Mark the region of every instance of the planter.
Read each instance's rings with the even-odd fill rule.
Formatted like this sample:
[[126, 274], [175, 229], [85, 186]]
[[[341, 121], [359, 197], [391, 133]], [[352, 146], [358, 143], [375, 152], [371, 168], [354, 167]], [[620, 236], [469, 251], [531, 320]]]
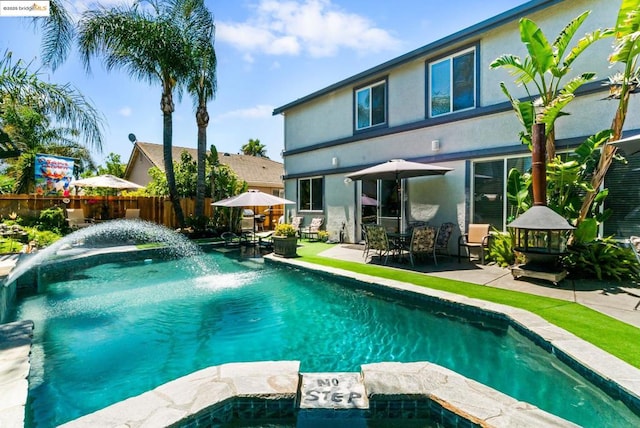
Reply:
[[288, 258], [297, 256], [297, 236], [290, 237], [274, 236], [272, 237], [274, 254], [277, 256]]

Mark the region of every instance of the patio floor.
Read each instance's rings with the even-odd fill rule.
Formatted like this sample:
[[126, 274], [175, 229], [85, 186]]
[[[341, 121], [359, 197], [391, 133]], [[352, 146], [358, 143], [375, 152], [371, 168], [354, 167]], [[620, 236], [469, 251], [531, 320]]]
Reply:
[[[422, 260], [413, 268], [408, 261], [400, 263], [389, 258], [387, 266], [391, 268], [422, 272], [429, 275], [499, 288], [512, 290], [570, 301], [578, 303], [624, 322], [640, 328], [640, 310], [634, 309], [640, 300], [640, 287], [634, 283], [600, 281], [596, 280], [574, 280], [568, 277], [556, 285], [548, 281], [528, 278], [514, 279], [510, 270], [493, 265], [484, 265], [463, 259], [459, 264], [456, 256], [438, 256], [438, 263], [436, 267], [432, 259]], [[363, 245], [351, 244], [338, 244], [320, 253], [320, 256], [354, 262], [365, 263], [363, 256]], [[366, 262], [378, 265], [382, 264], [378, 257], [374, 257]]]

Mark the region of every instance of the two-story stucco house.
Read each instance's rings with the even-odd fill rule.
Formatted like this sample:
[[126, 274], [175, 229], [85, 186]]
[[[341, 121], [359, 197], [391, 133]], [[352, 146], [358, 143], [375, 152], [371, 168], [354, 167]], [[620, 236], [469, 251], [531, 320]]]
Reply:
[[[506, 173], [514, 166], [526, 170], [530, 167], [531, 153], [519, 140], [520, 125], [499, 84], [504, 81], [514, 96], [524, 98], [527, 94], [504, 69], [490, 69], [490, 63], [502, 54], [528, 55], [519, 35], [519, 19], [525, 16], [537, 23], [551, 42], [570, 21], [589, 9], [591, 13], [570, 46], [586, 33], [614, 26], [621, 2], [608, 0], [535, 0], [336, 83], [275, 109], [274, 114], [284, 114], [284, 141], [285, 197], [297, 201], [296, 212], [306, 218], [323, 215], [327, 229], [335, 239], [342, 228], [348, 241], [360, 241], [362, 223], [373, 220], [393, 228], [397, 214], [401, 216], [403, 227], [413, 221], [426, 221], [435, 226], [448, 221], [458, 225], [458, 234], [472, 222], [489, 223], [500, 231], [509, 223], [506, 196]], [[612, 38], [597, 41], [573, 64], [571, 78], [587, 71], [596, 72], [597, 80], [584, 86], [566, 110], [571, 115], [558, 119], [555, 129], [558, 153], [573, 148], [595, 133], [610, 128], [618, 101], [607, 100], [608, 88], [605, 81], [622, 67], [611, 67], [608, 58], [612, 50]], [[640, 211], [639, 179], [640, 160], [631, 158], [628, 165], [616, 164], [610, 171], [605, 185], [610, 189], [609, 203], [615, 215], [605, 223], [601, 232], [606, 235], [640, 234], [632, 213]], [[444, 175], [405, 179], [398, 190], [394, 181], [345, 181], [345, 174], [390, 160], [402, 159], [439, 165], [454, 169]], [[638, 100], [633, 97], [625, 125], [625, 136], [639, 131], [640, 120]], [[455, 233], [450, 245], [452, 251], [456, 240]]]

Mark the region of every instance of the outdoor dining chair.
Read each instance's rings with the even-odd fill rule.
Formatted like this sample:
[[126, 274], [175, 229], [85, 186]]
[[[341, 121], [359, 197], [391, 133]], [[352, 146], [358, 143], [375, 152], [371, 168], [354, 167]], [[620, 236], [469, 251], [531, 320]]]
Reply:
[[490, 224], [469, 224], [467, 233], [460, 236], [458, 242], [458, 263], [461, 259], [461, 250], [464, 246], [467, 248], [469, 260], [471, 257], [471, 249], [478, 249], [480, 253], [480, 259], [483, 265], [485, 261], [484, 255], [485, 249], [488, 249], [489, 245], [489, 239], [490, 237], [489, 232]]
[[429, 226], [421, 226], [413, 228], [410, 244], [408, 249], [411, 265], [414, 266], [414, 257], [417, 258], [426, 255], [432, 255], [435, 263], [437, 266], [436, 249], [436, 244], [438, 231], [435, 227]]
[[450, 255], [449, 248], [449, 241], [454, 230], [455, 224], [450, 222], [446, 222], [441, 224], [437, 235], [436, 246], [436, 252], [442, 254]]
[[367, 240], [364, 257], [367, 259], [370, 251], [374, 251], [377, 252], [380, 258], [385, 257], [383, 264], [386, 265], [391, 248], [387, 234], [384, 226], [372, 224], [366, 227]]

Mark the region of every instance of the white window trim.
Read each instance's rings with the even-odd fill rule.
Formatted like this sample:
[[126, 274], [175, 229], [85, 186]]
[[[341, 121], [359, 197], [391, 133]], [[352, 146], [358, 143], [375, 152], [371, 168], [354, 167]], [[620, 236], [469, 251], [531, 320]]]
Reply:
[[[428, 87], [428, 109], [430, 118], [441, 117], [455, 113], [471, 110], [477, 108], [477, 83], [478, 78], [477, 73], [477, 50], [475, 46], [459, 51], [457, 51], [447, 56], [441, 57], [433, 61], [429, 61], [427, 64], [429, 72]], [[468, 108], [457, 110], [452, 110], [453, 106], [453, 68], [451, 65], [449, 69], [450, 81], [450, 111], [446, 113], [442, 113], [434, 116], [432, 110], [432, 96], [433, 92], [432, 87], [432, 66], [448, 59], [453, 65], [453, 59], [466, 54], [470, 52], [474, 52], [474, 68], [473, 72], [474, 80], [473, 97], [474, 99], [473, 106]]]
[[[371, 84], [355, 89], [354, 100], [355, 131], [360, 131], [387, 124], [387, 104], [388, 102], [387, 83], [386, 79], [382, 79], [384, 80], [377, 81]], [[369, 122], [368, 126], [358, 127], [358, 94], [362, 91], [367, 89], [371, 92], [374, 87], [380, 86], [381, 85], [385, 85], [385, 107], [384, 105], [385, 113], [385, 119], [382, 123], [376, 124], [372, 124], [372, 110], [373, 110], [371, 105], [372, 101], [372, 97], [370, 95], [369, 116]]]

